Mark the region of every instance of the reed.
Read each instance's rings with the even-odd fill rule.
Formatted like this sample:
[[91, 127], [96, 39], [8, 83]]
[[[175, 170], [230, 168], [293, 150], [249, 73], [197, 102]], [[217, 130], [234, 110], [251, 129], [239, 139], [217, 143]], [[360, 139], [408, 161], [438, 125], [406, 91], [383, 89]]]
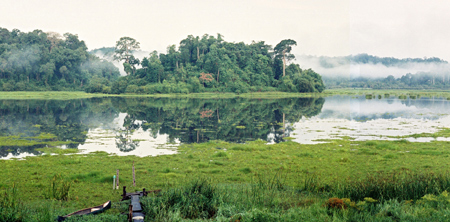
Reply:
[[337, 183], [332, 192], [337, 196], [342, 197], [349, 198], [352, 200], [363, 200], [368, 197], [375, 199], [384, 201], [392, 199], [400, 200], [418, 200], [427, 194], [431, 194], [435, 195], [447, 190], [450, 190], [450, 175], [447, 173], [419, 172], [413, 172], [404, 170], [399, 172], [387, 173], [382, 173], [368, 174], [365, 178], [358, 180], [350, 180]]

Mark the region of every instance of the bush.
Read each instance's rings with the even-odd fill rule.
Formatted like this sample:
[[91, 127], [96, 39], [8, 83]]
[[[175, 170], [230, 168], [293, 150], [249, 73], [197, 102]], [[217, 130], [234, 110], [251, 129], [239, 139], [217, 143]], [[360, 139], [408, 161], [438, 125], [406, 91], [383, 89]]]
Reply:
[[26, 83], [21, 81], [21, 82], [16, 83], [16, 90], [19, 91], [25, 91], [27, 90], [27, 86]]
[[128, 86], [125, 91], [127, 93], [138, 93], [139, 91], [139, 87], [136, 85], [128, 85]]
[[3, 91], [14, 91], [14, 85], [10, 84], [12, 83], [6, 82], [8, 83], [4, 83], [2, 87], [3, 87]]
[[107, 94], [111, 94], [111, 87], [107, 86], [103, 86], [102, 89], [102, 93]]

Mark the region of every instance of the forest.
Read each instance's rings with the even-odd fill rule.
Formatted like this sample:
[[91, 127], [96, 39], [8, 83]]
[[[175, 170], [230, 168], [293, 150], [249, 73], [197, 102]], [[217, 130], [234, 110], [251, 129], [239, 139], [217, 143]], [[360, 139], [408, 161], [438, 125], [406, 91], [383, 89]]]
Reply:
[[78, 39], [77, 35], [67, 33], [63, 35], [52, 32], [44, 32], [40, 30], [36, 30], [26, 33], [13, 28], [12, 32], [0, 27], [0, 91], [66, 91], [83, 90], [92, 81], [112, 82], [116, 80], [120, 75], [118, 68], [108, 61], [101, 60], [97, 57], [88, 53], [86, 45], [84, 41]]
[[242, 43], [226, 42], [219, 33], [216, 37], [206, 34], [201, 37], [189, 35], [186, 39], [181, 40], [179, 46], [173, 45], [168, 46], [166, 53], [151, 52], [148, 57], [144, 57], [141, 61], [133, 56], [133, 51], [139, 50], [139, 42], [129, 37], [123, 37], [117, 43], [115, 49], [105, 48], [94, 50], [93, 53], [101, 52], [109, 56], [113, 54], [115, 60], [123, 62], [126, 75], [120, 78], [110, 86], [99, 82], [94, 82], [86, 88], [86, 92], [98, 92], [118, 94], [125, 93], [143, 93], [147, 94], [162, 93], [228, 92], [242, 93], [251, 92], [273, 91], [296, 92], [322, 92], [325, 88], [320, 75], [310, 69], [302, 70], [298, 64], [287, 63], [295, 58], [290, 52], [293, 46], [297, 44], [294, 40], [283, 40], [273, 48], [262, 41], [249, 44]]
[[141, 61], [133, 56], [133, 52], [139, 49], [139, 42], [129, 37], [121, 37], [113, 51], [114, 59], [122, 63], [127, 74], [121, 77], [118, 69], [109, 61], [99, 58], [92, 53], [88, 53], [86, 43], [79, 39], [77, 35], [67, 33], [63, 35], [57, 33], [38, 30], [26, 33], [16, 29], [10, 31], [0, 27], [0, 91], [84, 91], [94, 93], [110, 93], [114, 94], [129, 93], [149, 94], [160, 93], [230, 92], [239, 93], [269, 91], [302, 92], [321, 92], [325, 89], [320, 75], [311, 70], [301, 70], [298, 64], [288, 63], [295, 57], [289, 52], [297, 43], [293, 40], [283, 40], [275, 48], [262, 42], [252, 42], [251, 44], [226, 42], [219, 33], [216, 37], [208, 35], [197, 37], [190, 35], [181, 41], [178, 47], [174, 45], [169, 46], [165, 54], [154, 51]]
[[[15, 29], [11, 31], [0, 27], [0, 91], [84, 91], [90, 93], [121, 94], [125, 93], [148, 94], [215, 92], [230, 92], [239, 93], [272, 91], [295, 92], [321, 92], [326, 88], [419, 89], [447, 89], [450, 85], [450, 76], [448, 72], [436, 73], [432, 71], [428, 72], [407, 73], [399, 78], [390, 75], [386, 77], [373, 77], [362, 76], [355, 78], [345, 78], [338, 74], [321, 76], [311, 69], [302, 69], [300, 65], [292, 62], [295, 58], [290, 50], [298, 44], [294, 40], [288, 39], [283, 40], [274, 47], [262, 41], [247, 44], [243, 42], [227, 42], [221, 34], [197, 36], [189, 35], [177, 45], [169, 45], [165, 53], [154, 51], [141, 59], [135, 58], [134, 53], [141, 52], [139, 41], [129, 37], [121, 37], [114, 47], [102, 48], [89, 51], [84, 41], [79, 39], [77, 35], [67, 33], [63, 35], [53, 32], [44, 32], [40, 30], [25, 32]], [[411, 64], [438, 65], [445, 65], [449, 63], [439, 58], [413, 58], [399, 59], [387, 57], [383, 58], [365, 54], [343, 57], [319, 57], [320, 69], [331, 69], [349, 64], [364, 64], [373, 65], [380, 64], [386, 67], [406, 67]], [[123, 67], [126, 75], [121, 76], [119, 70], [112, 62], [114, 60]], [[302, 61], [316, 59], [312, 57], [307, 57], [299, 59]], [[104, 55], [110, 59], [99, 58], [97, 54]]]

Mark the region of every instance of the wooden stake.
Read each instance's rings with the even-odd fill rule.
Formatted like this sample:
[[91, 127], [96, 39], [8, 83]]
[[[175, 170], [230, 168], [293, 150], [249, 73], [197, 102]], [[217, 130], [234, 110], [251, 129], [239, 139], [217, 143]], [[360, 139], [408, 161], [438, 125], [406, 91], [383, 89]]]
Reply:
[[116, 189], [119, 189], [119, 169], [117, 169], [116, 174]]

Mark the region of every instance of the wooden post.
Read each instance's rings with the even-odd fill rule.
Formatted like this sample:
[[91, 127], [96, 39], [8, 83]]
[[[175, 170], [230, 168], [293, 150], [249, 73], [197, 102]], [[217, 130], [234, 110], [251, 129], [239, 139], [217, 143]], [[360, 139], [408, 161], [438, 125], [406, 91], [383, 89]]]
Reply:
[[136, 186], [135, 174], [135, 170], [134, 161], [133, 162], [132, 170], [133, 182], [133, 186]]
[[122, 193], [123, 199], [121, 200], [124, 200], [126, 196], [126, 186], [123, 186], [123, 195]]
[[147, 196], [147, 193], [145, 188], [143, 188], [143, 196]]
[[116, 189], [119, 189], [119, 169], [117, 169], [116, 174]]
[[133, 217], [133, 206], [131, 203], [129, 206], [128, 221], [131, 222], [134, 220], [132, 219]]

